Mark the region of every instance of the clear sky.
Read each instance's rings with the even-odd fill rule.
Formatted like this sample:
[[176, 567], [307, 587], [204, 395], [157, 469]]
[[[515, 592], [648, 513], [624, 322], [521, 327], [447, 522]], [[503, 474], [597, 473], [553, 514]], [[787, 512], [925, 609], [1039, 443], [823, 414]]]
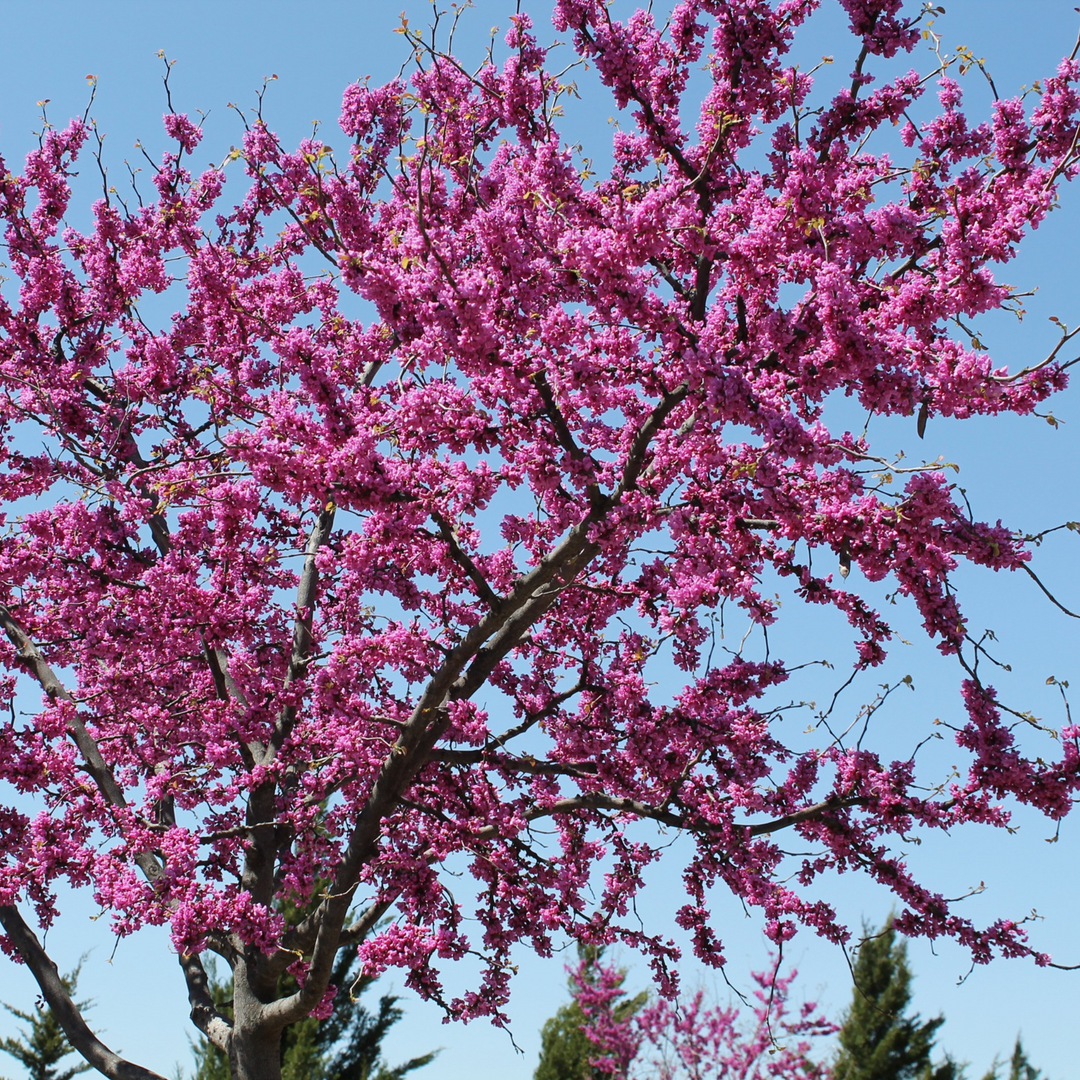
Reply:
[[[240, 134], [228, 102], [250, 107], [266, 76], [274, 75], [264, 112], [286, 142], [297, 141], [319, 119], [334, 133], [342, 88], [356, 78], [389, 79], [405, 59], [402, 39], [392, 33], [403, 5], [414, 25], [430, 18], [430, 6], [418, 0], [328, 0], [313, 6], [270, 0], [190, 0], [178, 5], [149, 0], [7, 2], [0, 39], [0, 150], [15, 169], [40, 126], [37, 102], [45, 100], [54, 123], [84, 111], [89, 74], [99, 78], [95, 110], [116, 184], [122, 182], [125, 158], [138, 165], [137, 138], [157, 153], [164, 102], [158, 49], [177, 61], [171, 85], [178, 110], [208, 113], [201, 153], [220, 161]], [[1054, 1080], [1076, 1075], [1074, 1048], [1080, 974], [1036, 969], [1028, 962], [998, 962], [958, 984], [969, 968], [959, 949], [913, 944], [917, 1007], [924, 1016], [947, 1015], [940, 1043], [980, 1077], [995, 1054], [1006, 1055], [1020, 1030], [1032, 1060]], [[912, 421], [879, 425], [885, 446], [957, 462], [977, 515], [1033, 531], [1080, 516], [1080, 410], [1072, 390], [1051, 405], [1058, 429], [1037, 418], [966, 424], [932, 422], [923, 445], [915, 441]], [[1046, 822], [1019, 816], [1016, 835], [964, 832], [925, 843], [911, 854], [926, 880], [953, 896], [986, 884], [965, 910], [975, 921], [1039, 912], [1032, 939], [1064, 963], [1080, 963], [1078, 822], [1066, 822], [1056, 843]], [[81, 985], [108, 1042], [134, 1060], [168, 1074], [189, 1061], [185, 995], [179, 968], [162, 935], [145, 934], [116, 946], [83, 898], [48, 937], [62, 970], [90, 950]], [[525, 1079], [535, 1064], [538, 1028], [563, 997], [562, 961], [522, 957], [513, 1012], [517, 1052], [506, 1035], [479, 1025], [441, 1027], [437, 1010], [406, 997], [407, 1018], [394, 1030], [389, 1053], [399, 1059], [440, 1045], [446, 1051], [424, 1074], [449, 1080]], [[1077, 624], [1056, 611], [1027, 580], [969, 573], [963, 579], [972, 625], [993, 628], [1012, 667], [997, 683], [1010, 697], [1059, 724], [1063, 717], [1048, 675], [1080, 682]], [[951, 0], [936, 26], [949, 53], [964, 44], [984, 58], [1003, 97], [1045, 74], [1071, 49], [1080, 21], [1070, 0], [1028, 0], [1022, 7], [1013, 0]], [[1004, 278], [1039, 288], [1022, 326], [988, 320], [985, 337], [999, 361], [1019, 367], [1044, 357], [1056, 338], [1049, 316], [1080, 322], [1080, 190], [1072, 190]], [[909, 723], [921, 725], [956, 708], [957, 671], [929, 648], [899, 645], [890, 674], [912, 673], [917, 692], [891, 704], [881, 721], [902, 746]], [[801, 990], [838, 1012], [850, 998], [850, 983], [843, 955], [802, 933], [788, 956], [802, 971]], [[747, 971], [766, 963], [766, 947], [754, 921], [734, 902], [717, 906], [732, 982], [745, 988]], [[1067, 605], [1080, 610], [1076, 536], [1067, 533], [1040, 549], [1035, 567]], [[839, 30], [838, 4], [828, 0], [799, 48], [805, 66], [835, 53], [835, 74], [846, 75], [855, 51]], [[584, 78], [583, 99], [570, 118], [572, 137], [603, 150], [613, 106]], [[888, 897], [852, 877], [836, 882], [835, 901], [851, 922], [880, 922], [888, 912]], [[480, 0], [464, 19], [458, 41], [477, 55], [494, 24], [505, 28], [514, 0]], [[821, 628], [795, 615], [774, 640], [775, 650], [793, 663], [819, 655]], [[641, 917], [661, 920], [677, 905], [678, 862], [655, 874]], [[35, 994], [27, 974], [0, 960], [0, 999], [25, 1007]], [[974, 73], [967, 78], [973, 113], [986, 108], [988, 90]], [[547, 0], [522, 0], [546, 35]], [[645, 972], [624, 955], [635, 990], [646, 983]], [[691, 984], [703, 976], [686, 968]], [[0, 1015], [0, 1035], [11, 1029]]]

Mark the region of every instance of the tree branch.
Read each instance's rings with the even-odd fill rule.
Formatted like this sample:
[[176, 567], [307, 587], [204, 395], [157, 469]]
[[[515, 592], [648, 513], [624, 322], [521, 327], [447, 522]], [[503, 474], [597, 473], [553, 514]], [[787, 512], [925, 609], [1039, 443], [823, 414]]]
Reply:
[[401, 891], [395, 890], [392, 894], [377, 902], [372, 904], [352, 923], [343, 929], [339, 938], [339, 948], [358, 944], [367, 937], [397, 899]]
[[649, 262], [658, 272], [666, 283], [668, 284], [679, 297], [686, 299], [688, 295], [688, 289], [674, 275], [670, 267], [658, 259], [653, 259]]
[[[703, 827], [694, 829], [690, 826], [684, 816], [628, 798], [609, 796], [597, 792], [564, 798], [547, 807], [538, 807], [526, 812], [523, 817], [528, 821], [584, 810], [611, 811], [654, 820], [674, 828], [694, 831], [711, 831], [711, 827], [707, 830]], [[472, 834], [473, 838], [480, 840], [494, 839], [499, 835], [497, 827], [490, 825]]]
[[491, 737], [488, 746], [497, 746], [505, 748], [507, 743], [530, 730], [536, 723], [545, 718], [552, 716], [556, 710], [576, 695], [584, 690], [589, 689], [597, 690], [597, 687], [591, 687], [581, 678], [575, 685], [555, 695], [544, 708], [533, 713], [527, 714], [523, 720], [498, 734]]
[[435, 522], [443, 539], [448, 547], [452, 558], [465, 572], [475, 586], [480, 597], [492, 611], [497, 609], [501, 601], [479, 569], [461, 546], [449, 522], [437, 511], [432, 511], [431, 517]]
[[1018, 565], [1021, 570], [1028, 574], [1044, 594], [1053, 604], [1067, 615], [1074, 618], [1080, 618], [1080, 615], [1070, 610], [1060, 603], [1039, 578], [1025, 563], [1019, 563]]
[[46, 953], [37, 937], [13, 905], [0, 905], [0, 923], [9, 939], [32, 973], [43, 996], [72, 1046], [90, 1065], [111, 1080], [166, 1080], [159, 1074], [121, 1058], [98, 1039], [86, 1023], [63, 983], [56, 965]]
[[[83, 759], [88, 772], [106, 802], [119, 809], [127, 808], [127, 801], [96, 741], [90, 734], [78, 714], [76, 702], [6, 605], [0, 604], [0, 625], [16, 649], [18, 657], [36, 679], [49, 699], [63, 701], [74, 706], [68, 711], [67, 728]], [[153, 883], [162, 875], [163, 868], [158, 858], [149, 851], [142, 851], [135, 854], [135, 861], [149, 882]]]
[[[287, 939], [308, 942], [315, 936], [305, 985], [293, 995], [267, 1006], [267, 1016], [271, 1023], [289, 1024], [307, 1014], [317, 1004], [329, 981], [340, 938], [363, 866], [375, 857], [383, 823], [430, 755], [449, 722], [446, 707], [451, 699], [466, 700], [483, 685], [495, 667], [555, 602], [564, 587], [572, 583], [602, 549], [590, 535], [629, 490], [633, 490], [644, 468], [649, 445], [671, 413], [689, 392], [685, 383], [664, 395], [633, 439], [616, 490], [593, 505], [588, 513], [530, 572], [521, 577], [512, 592], [467, 632], [429, 681], [384, 762], [353, 828], [329, 896]], [[288, 944], [283, 940], [283, 948], [270, 962], [279, 963]]]
[[[334, 502], [328, 501], [320, 512], [318, 518], [309, 535], [305, 553], [305, 560], [297, 592], [296, 603], [297, 614], [295, 618], [289, 665], [284, 681], [283, 691], [305, 674], [310, 657], [312, 642], [312, 626], [318, 586], [317, 554], [331, 534], [335, 515]], [[269, 764], [288, 736], [295, 722], [296, 708], [292, 705], [285, 705], [279, 715], [264, 764]]]
[[918, 261], [931, 251], [939, 247], [942, 241], [940, 236], [936, 236], [927, 242], [923, 250], [917, 254], [913, 254], [902, 264], [887, 275], [889, 283], [898, 281], [904, 274], [913, 269], [921, 269]]
[[[545, 412], [552, 424], [559, 443], [572, 459], [578, 462], [589, 462], [595, 471], [597, 466], [596, 460], [577, 443], [557, 402], [545, 372], [541, 370], [533, 377], [532, 381], [544, 404]], [[595, 506], [603, 501], [603, 495], [595, 481], [590, 481], [586, 486], [586, 492], [591, 504]]]
[[198, 955], [180, 953], [179, 959], [187, 985], [191, 1020], [215, 1047], [227, 1053], [232, 1026], [220, 1012], [212, 998], [205, 969]]
[[[1080, 332], [1080, 326], [1070, 331], [1063, 330], [1061, 338], [1050, 353], [1043, 360], [1023, 368], [1017, 372], [1001, 376], [991, 374], [989, 379], [1000, 384], [1007, 384], [1021, 379], [1032, 373], [1036, 372], [1054, 362], [1058, 354], [1064, 345]], [[1062, 369], [1071, 366], [1075, 360], [1062, 365]]]
[[[689, 832], [708, 833], [720, 831], [719, 827], [707, 822], [695, 822], [686, 815], [678, 814], [628, 798], [608, 796], [601, 793], [584, 793], [559, 800], [548, 807], [535, 808], [525, 813], [524, 817], [528, 821], [584, 810], [605, 810], [657, 821], [668, 826]], [[816, 819], [827, 813], [864, 804], [864, 797], [831, 798], [771, 821], [742, 826], [749, 838], [765, 835], [808, 821]], [[499, 834], [496, 826], [487, 826], [471, 835], [477, 840], [495, 839]]]
[[[278, 831], [275, 827], [277, 783], [275, 779], [267, 779], [253, 788], [248, 798], [246, 817], [249, 839], [242, 874], [242, 885], [258, 902], [268, 905], [272, 902], [278, 847]], [[309, 534], [296, 597], [296, 608], [289, 662], [281, 690], [286, 693], [291, 685], [306, 674], [312, 647], [312, 628], [318, 588], [317, 555], [332, 533], [335, 511], [334, 502], [327, 500]], [[288, 703], [280, 709], [269, 743], [257, 763], [266, 766], [272, 762], [295, 726], [297, 707]]]
[[808, 821], [821, 818], [824, 814], [865, 804], [866, 799], [861, 797], [837, 798], [831, 797], [822, 802], [802, 809], [774, 820], [748, 826], [748, 836], [753, 837], [765, 835]]
[[[228, 669], [228, 656], [222, 648], [212, 648], [207, 640], [204, 632], [200, 629], [200, 636], [206, 660], [211, 673], [218, 699], [224, 702], [235, 700], [245, 708], [249, 707], [249, 702], [244, 692], [234, 681]], [[238, 738], [237, 743], [246, 768], [251, 769], [265, 756], [266, 748], [259, 740], [247, 742]]]
[[544, 774], [574, 776], [594, 775], [598, 770], [595, 762], [587, 761], [563, 763], [524, 756], [519, 757], [511, 754], [497, 754], [488, 749], [464, 750], [445, 749], [435, 751], [429, 756], [430, 761], [454, 765], [482, 765], [492, 768], [496, 768], [529, 774]]

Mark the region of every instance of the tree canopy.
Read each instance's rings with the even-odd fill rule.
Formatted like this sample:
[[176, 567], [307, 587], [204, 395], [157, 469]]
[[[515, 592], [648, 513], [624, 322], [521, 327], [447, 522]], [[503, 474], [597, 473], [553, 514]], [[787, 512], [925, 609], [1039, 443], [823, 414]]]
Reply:
[[[199, 1031], [227, 1054], [236, 1077], [276, 1078], [282, 1029], [332, 1012], [337, 956], [357, 948], [369, 976], [396, 966], [452, 1016], [502, 1019], [517, 945], [547, 954], [566, 935], [592, 947], [619, 940], [648, 954], [667, 993], [677, 952], [664, 928], [640, 926], [631, 904], [674, 829], [684, 834], [686, 901], [672, 914], [706, 964], [725, 960], [710, 898], [725, 889], [756, 910], [777, 946], [803, 925], [837, 942], [849, 935], [829, 903], [829, 874], [859, 869], [896, 893], [898, 932], [959, 939], [977, 961], [1032, 952], [1015, 920], [976, 925], [909, 869], [900, 848], [915, 833], [1006, 823], [1017, 802], [1061, 820], [1080, 786], [1079, 729], [1017, 731], [980, 665], [954, 584], [958, 566], [1025, 572], [1031, 546], [1010, 527], [974, 518], [943, 461], [904, 466], [826, 407], [848, 396], [869, 416], [907, 415], [920, 435], [932, 420], [1030, 412], [1066, 383], [1068, 328], [1051, 354], [1006, 369], [965, 328], [965, 318], [1018, 305], [1017, 291], [994, 276], [1077, 171], [1080, 64], [1070, 56], [1026, 98], [996, 100], [988, 117], [968, 119], [952, 62], [875, 81], [875, 67], [919, 43], [930, 8], [905, 14], [898, 0], [841, 0], [850, 22], [851, 86], [825, 99], [786, 55], [816, 0], [692, 0], [618, 21], [602, 0], [556, 0], [552, 19], [577, 60], [595, 69], [623, 118], [598, 166], [567, 145], [558, 125], [571, 80], [524, 13], [476, 70], [454, 58], [444, 29], [401, 28], [413, 60], [407, 78], [345, 89], [336, 151], [320, 132], [289, 149], [259, 109], [223, 165], [194, 171], [200, 126], [170, 103], [152, 195], [124, 198], [107, 178], [86, 224], [69, 221], [72, 176], [95, 152], [88, 118], [46, 130], [21, 171], [0, 167], [6, 274], [0, 293], [0, 497], [8, 511], [0, 548], [6, 698], [36, 692], [41, 705], [0, 724], [0, 920], [3, 948], [27, 963], [73, 1045], [106, 1075], [148, 1078], [91, 1033], [34, 930], [55, 920], [58, 883], [91, 888], [121, 935], [168, 923]], [[968, 677], [947, 721], [963, 763], [954, 774], [922, 776], [914, 750], [931, 733], [914, 723], [906, 758], [874, 750], [872, 733], [792, 729], [777, 691], [800, 667], [770, 653], [717, 647], [717, 620], [740, 618], [761, 632], [782, 616], [777, 595], [842, 614], [852, 630], [852, 677], [880, 665], [895, 635], [860, 581], [885, 582]], [[233, 973], [232, 1015], [213, 1002], [202, 957], [211, 952]], [[442, 969], [472, 955], [482, 968], [470, 990], [444, 994]], [[657, 669], [677, 672], [674, 691], [657, 688]]]

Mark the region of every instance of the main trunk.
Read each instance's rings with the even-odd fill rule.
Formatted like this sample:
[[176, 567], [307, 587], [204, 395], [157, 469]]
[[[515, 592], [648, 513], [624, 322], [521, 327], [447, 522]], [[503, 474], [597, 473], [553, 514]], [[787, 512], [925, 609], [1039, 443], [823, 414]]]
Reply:
[[258, 993], [249, 980], [249, 968], [242, 960], [233, 969], [233, 1028], [229, 1042], [229, 1061], [232, 1080], [281, 1080], [281, 1028], [266, 1025], [264, 1005], [275, 997], [270, 986], [262, 987], [262, 994]]
[[234, 1028], [229, 1047], [229, 1061], [232, 1080], [281, 1080], [280, 1042], [282, 1034], [259, 1029], [246, 1031], [239, 1028]]

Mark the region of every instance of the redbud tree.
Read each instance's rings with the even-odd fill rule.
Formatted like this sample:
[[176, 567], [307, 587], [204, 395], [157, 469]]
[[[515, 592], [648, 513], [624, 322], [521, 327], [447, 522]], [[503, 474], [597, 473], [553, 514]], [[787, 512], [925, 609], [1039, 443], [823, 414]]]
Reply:
[[[90, 889], [120, 935], [168, 924], [199, 1031], [228, 1054], [236, 1078], [275, 1078], [281, 1029], [334, 1008], [328, 982], [339, 951], [358, 948], [370, 975], [394, 966], [455, 1016], [504, 1018], [513, 948], [620, 941], [649, 955], [667, 991], [675, 947], [632, 917], [631, 902], [675, 830], [687, 897], [673, 916], [705, 963], [724, 962], [710, 898], [727, 889], [759, 913], [778, 945], [802, 925], [838, 942], [848, 934], [822, 893], [823, 874], [859, 869], [895, 892], [898, 931], [959, 939], [977, 960], [1032, 951], [1014, 922], [977, 927], [910, 871], [896, 849], [906, 836], [975, 822], [1004, 825], [1015, 801], [1061, 819], [1080, 785], [1076, 727], [1029, 756], [977, 669], [950, 575], [963, 561], [1001, 572], [1025, 568], [1030, 552], [1011, 529], [974, 520], [940, 466], [886, 471], [868, 437], [827, 420], [826, 403], [852, 396], [866, 413], [928, 419], [1029, 412], [1066, 383], [1064, 346], [1011, 372], [957, 332], [957, 321], [1017, 302], [995, 274], [1077, 171], [1080, 64], [1070, 57], [1026, 99], [995, 101], [989, 118], [968, 120], [947, 58], [928, 73], [873, 75], [921, 40], [921, 17], [892, 0], [841, 0], [852, 30], [850, 86], [823, 98], [787, 53], [817, 0], [690, 0], [619, 22], [601, 0], [557, 0], [552, 21], [565, 47], [550, 53], [523, 14], [479, 68], [464, 67], [439, 36], [404, 29], [413, 64], [396, 82], [345, 90], [336, 150], [317, 135], [290, 150], [258, 115], [222, 167], [192, 171], [200, 127], [170, 106], [153, 198], [125, 200], [106, 185], [89, 218], [68, 217], [73, 172], [94, 170], [92, 124], [46, 130], [21, 173], [0, 169], [6, 276], [0, 295], [0, 495], [9, 507], [0, 546], [3, 689], [12, 709], [0, 727], [0, 918], [5, 952], [28, 965], [75, 1047], [109, 1077], [156, 1075], [115, 1055], [86, 1027], [36, 932], [54, 922], [58, 884]], [[766, 628], [779, 614], [770, 582], [849, 621], [855, 673], [881, 664], [893, 632], [857, 583], [887, 581], [942, 650], [970, 668], [954, 725], [964, 764], [956, 777], [930, 777], [822, 726], [811, 748], [794, 740], [770, 691], [793, 673], [782, 659], [711, 649], [711, 619], [719, 607]], [[559, 135], [567, 48], [605, 84], [620, 118], [601, 176]], [[227, 964], [236, 990], [230, 1014], [214, 1007], [203, 965], [208, 953]], [[481, 968], [467, 994], [443, 994], [440, 972], [467, 956]], [[300, 988], [277, 994], [285, 970]]]

